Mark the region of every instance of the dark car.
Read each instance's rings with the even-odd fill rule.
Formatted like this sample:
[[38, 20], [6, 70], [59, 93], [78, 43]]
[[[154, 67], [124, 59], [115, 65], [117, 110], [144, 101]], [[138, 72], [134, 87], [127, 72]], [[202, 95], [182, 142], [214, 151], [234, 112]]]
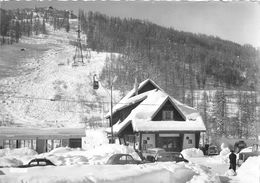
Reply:
[[31, 160], [28, 164], [24, 165], [18, 166], [20, 168], [25, 168], [39, 166], [57, 166], [49, 160], [45, 158], [38, 158]]
[[243, 149], [247, 147], [246, 143], [243, 141], [239, 141], [234, 144], [234, 149], [235, 153], [238, 153]]
[[180, 162], [184, 161], [182, 162], [188, 162], [190, 161], [186, 160], [180, 152], [160, 152], [156, 155], [155, 160], [157, 162], [166, 162], [171, 161]]
[[219, 153], [217, 146], [213, 145], [209, 146], [208, 149], [207, 154], [210, 155], [218, 155]]
[[108, 159], [107, 164], [111, 164], [113, 165], [117, 164], [121, 165], [130, 164], [141, 164], [144, 162], [137, 160], [135, 160], [131, 155], [127, 154], [115, 154], [113, 155]]

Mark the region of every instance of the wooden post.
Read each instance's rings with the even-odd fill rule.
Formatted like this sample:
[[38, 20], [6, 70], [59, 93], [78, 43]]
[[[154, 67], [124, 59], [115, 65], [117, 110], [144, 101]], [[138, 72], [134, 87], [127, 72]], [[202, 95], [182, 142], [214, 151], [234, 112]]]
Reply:
[[33, 149], [33, 140], [31, 138], [31, 149]]
[[139, 151], [140, 149], [142, 154], [143, 153], [142, 142], [142, 134], [143, 133], [139, 132], [140, 139], [139, 140]]
[[134, 146], [134, 150], [136, 151], [135, 145], [136, 141], [136, 137], [134, 133], [134, 144], [133, 142]]

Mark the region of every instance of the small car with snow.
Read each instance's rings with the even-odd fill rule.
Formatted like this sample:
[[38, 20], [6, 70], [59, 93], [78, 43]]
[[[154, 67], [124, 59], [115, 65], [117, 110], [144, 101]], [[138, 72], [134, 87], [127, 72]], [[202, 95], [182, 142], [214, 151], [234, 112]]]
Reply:
[[155, 158], [156, 157], [158, 153], [162, 152], [166, 152], [165, 149], [161, 148], [150, 148], [148, 149], [144, 152], [143, 153], [144, 158], [149, 161], [152, 162], [154, 162]]
[[156, 155], [155, 160], [157, 162], [169, 162], [167, 161], [174, 162], [172, 161], [177, 162], [188, 162], [190, 161], [186, 160], [180, 152], [160, 152]]
[[240, 166], [250, 157], [256, 156], [260, 156], [260, 145], [258, 144], [254, 144], [253, 147], [244, 148], [242, 151], [241, 150], [239, 154], [238, 152], [237, 165]]
[[217, 146], [213, 145], [212, 145], [208, 147], [207, 154], [207, 155], [211, 156], [209, 155], [218, 155], [219, 153]]
[[111, 156], [108, 160], [106, 164], [114, 165], [118, 165], [133, 164], [143, 164], [143, 162], [142, 161], [136, 160], [129, 154], [115, 154]]
[[49, 160], [45, 158], [36, 158], [32, 160], [28, 163], [29, 164], [17, 166], [20, 168], [26, 168], [40, 166], [57, 166]]

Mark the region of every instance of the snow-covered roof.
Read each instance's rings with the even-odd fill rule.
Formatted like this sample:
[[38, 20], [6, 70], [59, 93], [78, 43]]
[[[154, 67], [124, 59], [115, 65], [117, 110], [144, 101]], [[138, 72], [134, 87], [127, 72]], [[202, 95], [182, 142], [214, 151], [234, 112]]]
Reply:
[[[186, 105], [171, 97], [164, 92], [156, 89], [149, 92], [146, 98], [134, 109], [131, 112], [128, 116], [124, 121], [119, 121], [113, 125], [113, 132], [116, 134], [120, 133], [123, 130], [131, 123], [134, 131], [136, 132], [143, 131], [205, 131], [206, 129], [202, 119], [198, 111]], [[153, 118], [161, 108], [169, 100], [176, 108], [183, 117], [184, 117], [185, 121], [152, 121]]]
[[63, 138], [80, 138], [84, 136], [85, 136], [85, 129], [83, 128], [34, 128], [14, 127], [0, 127], [0, 140], [1, 138], [6, 139], [22, 139], [41, 138], [46, 138], [51, 139], [58, 138], [62, 139]]
[[[120, 109], [124, 109], [122, 108], [126, 107], [130, 105], [123, 105], [121, 104], [126, 104], [130, 103], [129, 100], [129, 99], [137, 97], [143, 94], [140, 94], [136, 96], [133, 97], [133, 94], [134, 96], [136, 90], [135, 89], [134, 87], [130, 92], [126, 93], [128, 94], [120, 100], [120, 102], [113, 107], [113, 114]], [[156, 88], [162, 91], [164, 90], [158, 86], [154, 81], [150, 79], [147, 79], [145, 80], [138, 85], [138, 91], [144, 87], [148, 82], [152, 83], [155, 87]], [[110, 117], [111, 113], [110, 110], [105, 116], [106, 118]], [[135, 102], [135, 103], [140, 101], [141, 100]], [[134, 98], [133, 100], [135, 100]]]
[[[141, 94], [130, 98], [126, 98], [123, 100], [122, 100], [113, 107], [113, 114], [118, 111], [129, 106], [141, 101], [147, 98], [147, 94], [148, 96], [151, 91], [147, 91], [149, 92], [145, 92]], [[110, 116], [110, 111], [107, 115], [106, 113], [106, 117], [105, 115], [106, 118]]]

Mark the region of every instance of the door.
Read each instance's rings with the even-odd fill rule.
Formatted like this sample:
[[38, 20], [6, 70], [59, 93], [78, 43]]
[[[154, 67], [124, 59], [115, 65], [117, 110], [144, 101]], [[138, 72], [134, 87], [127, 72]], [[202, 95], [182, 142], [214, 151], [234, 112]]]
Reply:
[[159, 137], [158, 142], [158, 146], [161, 148], [165, 149], [167, 151], [176, 152], [180, 152], [181, 148], [181, 138], [179, 137]]

